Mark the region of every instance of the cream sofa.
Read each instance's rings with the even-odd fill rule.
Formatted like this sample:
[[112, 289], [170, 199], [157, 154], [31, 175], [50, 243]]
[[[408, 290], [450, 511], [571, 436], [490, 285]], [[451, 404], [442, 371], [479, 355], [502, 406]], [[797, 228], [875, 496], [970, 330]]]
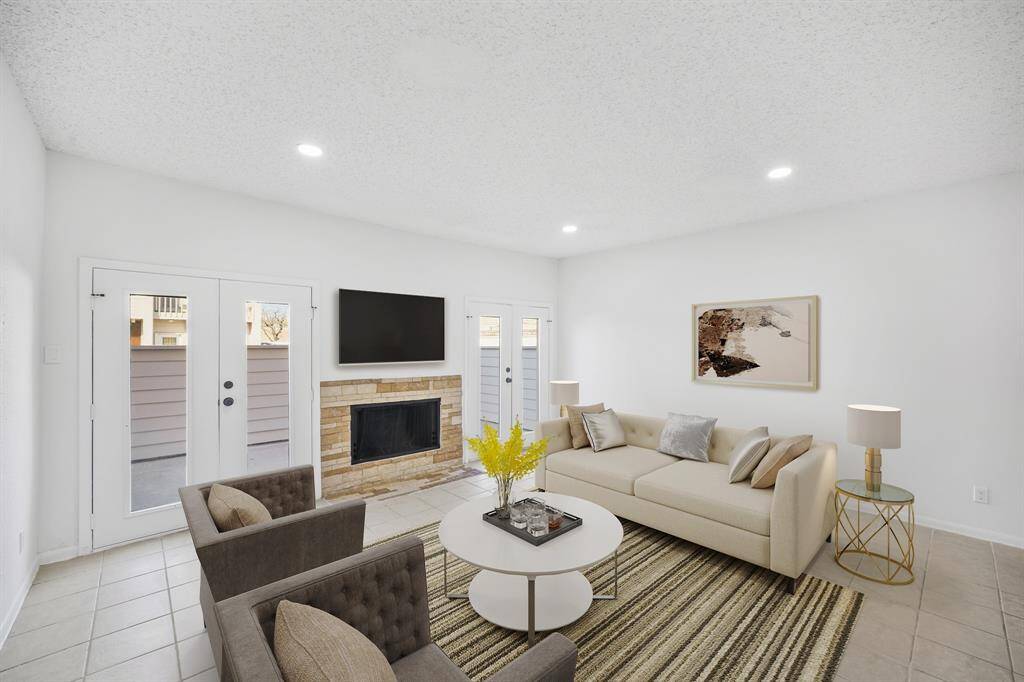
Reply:
[[617, 515], [769, 569], [790, 578], [787, 585], [790, 592], [831, 531], [834, 524], [833, 493], [836, 474], [836, 444], [814, 441], [809, 451], [781, 469], [774, 488], [753, 489], [748, 482], [728, 483], [728, 460], [733, 447], [747, 430], [720, 426], [713, 430], [707, 463], [681, 459], [656, 451], [665, 419], [619, 413], [628, 445], [599, 452], [572, 448], [568, 418], [542, 422], [540, 432], [548, 441], [547, 455], [536, 469], [536, 486], [543, 490], [572, 495], [600, 504]]

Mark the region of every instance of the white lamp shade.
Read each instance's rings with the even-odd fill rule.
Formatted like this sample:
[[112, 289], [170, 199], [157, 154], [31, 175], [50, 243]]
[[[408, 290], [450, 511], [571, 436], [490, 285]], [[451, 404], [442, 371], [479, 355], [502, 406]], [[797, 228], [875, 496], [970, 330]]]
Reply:
[[579, 403], [579, 381], [573, 381], [553, 380], [549, 382], [550, 386], [550, 404], [559, 406], [564, 405], [575, 405]]
[[849, 405], [847, 409], [847, 429], [849, 442], [871, 448], [886, 449], [895, 449], [901, 447], [901, 410], [898, 408], [874, 405]]

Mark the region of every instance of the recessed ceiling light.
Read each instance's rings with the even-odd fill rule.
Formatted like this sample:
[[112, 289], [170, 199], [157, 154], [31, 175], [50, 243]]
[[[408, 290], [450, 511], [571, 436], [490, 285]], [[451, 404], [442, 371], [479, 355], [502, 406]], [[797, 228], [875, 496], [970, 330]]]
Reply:
[[578, 228], [576, 225], [566, 225], [562, 227], [562, 231], [565, 233], [573, 233], [577, 232]]
[[308, 157], [321, 157], [324, 153], [322, 148], [316, 145], [307, 143], [297, 144], [296, 148], [297, 152]]
[[792, 167], [785, 166], [779, 167], [770, 170], [767, 174], [767, 178], [773, 180], [783, 179], [791, 175], [793, 171]]

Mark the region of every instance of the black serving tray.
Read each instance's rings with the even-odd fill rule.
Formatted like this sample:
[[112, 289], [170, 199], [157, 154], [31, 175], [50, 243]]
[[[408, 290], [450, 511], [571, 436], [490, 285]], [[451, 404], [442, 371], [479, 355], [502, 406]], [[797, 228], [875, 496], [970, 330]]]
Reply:
[[[532, 535], [527, 528], [518, 529], [513, 526], [510, 519], [499, 519], [497, 510], [491, 510], [482, 515], [483, 520], [535, 546], [539, 546], [582, 525], [584, 519], [560, 510], [563, 515], [562, 525], [554, 531], [549, 531], [543, 535], [537, 536]], [[513, 506], [518, 506], [530, 502], [544, 504], [542, 500], [534, 498], [527, 498], [516, 502]], [[545, 504], [545, 509], [549, 512], [554, 511], [555, 508]]]

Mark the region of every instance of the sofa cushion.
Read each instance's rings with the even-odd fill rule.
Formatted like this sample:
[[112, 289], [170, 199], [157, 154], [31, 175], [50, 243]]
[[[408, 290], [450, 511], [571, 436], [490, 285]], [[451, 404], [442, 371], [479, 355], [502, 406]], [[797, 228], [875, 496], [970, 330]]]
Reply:
[[666, 422], [665, 418], [645, 416], [616, 412], [624, 430], [627, 444], [650, 449], [657, 450], [661, 434]]
[[638, 478], [679, 461], [674, 457], [652, 450], [629, 445], [598, 452], [587, 450], [565, 450], [547, 455], [545, 462], [546, 471], [559, 474], [630, 495], [633, 495], [633, 483]]
[[428, 680], [432, 682], [466, 682], [470, 680], [448, 657], [439, 647], [432, 643], [398, 660], [392, 665], [392, 669], [399, 680]]
[[214, 483], [210, 490], [207, 503], [211, 515], [218, 529], [222, 532], [238, 529], [244, 527], [272, 521], [272, 517], [266, 506], [253, 496], [235, 488]]
[[674, 464], [638, 478], [634, 483], [635, 495], [639, 498], [765, 536], [770, 535], [770, 513], [773, 496], [771, 489], [755, 489], [745, 485], [729, 485], [729, 465], [711, 462], [705, 463], [677, 459]]
[[396, 677], [387, 659], [377, 646], [352, 626], [327, 612], [307, 605], [282, 600], [278, 603], [275, 621], [273, 648], [274, 654], [285, 680], [301, 680], [305, 682], [361, 681], [370, 682], [394, 682]]

